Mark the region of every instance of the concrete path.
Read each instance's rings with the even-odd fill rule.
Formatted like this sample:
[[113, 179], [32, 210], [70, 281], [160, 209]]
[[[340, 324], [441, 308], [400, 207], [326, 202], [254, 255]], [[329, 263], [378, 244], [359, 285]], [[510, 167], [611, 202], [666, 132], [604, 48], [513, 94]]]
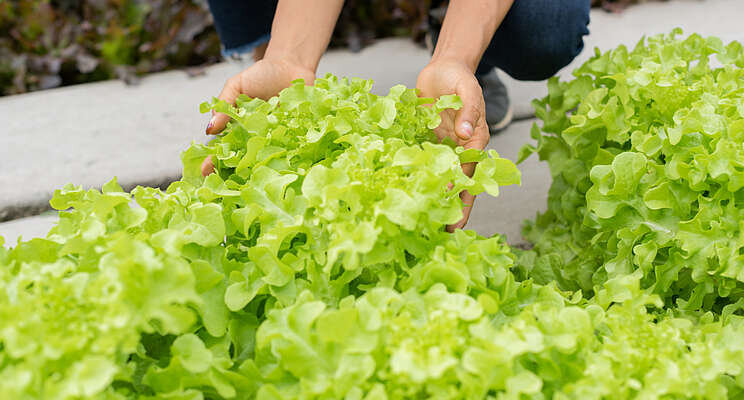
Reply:
[[207, 76], [189, 79], [184, 72], [177, 71], [155, 74], [144, 78], [139, 86], [128, 86], [119, 80], [73, 86], [21, 95], [0, 98], [0, 138], [0, 221], [32, 213], [48, 207], [47, 203], [54, 190], [68, 183], [99, 187], [114, 176], [127, 188], [140, 184], [160, 186], [181, 176], [179, 153], [193, 140], [204, 140], [205, 117], [198, 112], [198, 105], [220, 89], [225, 77], [233, 73], [234, 68], [227, 64], [210, 67]]
[[[99, 186], [115, 175], [126, 188], [138, 185], [163, 186], [180, 176], [179, 152], [193, 140], [205, 140], [203, 132], [207, 117], [198, 113], [198, 104], [218, 93], [226, 78], [239, 71], [237, 65], [221, 64], [207, 68], [203, 76], [190, 78], [178, 71], [154, 74], [144, 78], [139, 86], [129, 87], [118, 81], [95, 83], [0, 98], [0, 221], [36, 214], [48, 208], [47, 202], [54, 190], [69, 182], [86, 186]], [[620, 44], [633, 45], [641, 36], [667, 32], [678, 25], [688, 32], [719, 36], [725, 41], [744, 39], [740, 21], [744, 11], [744, 0], [673, 0], [668, 2], [652, 2], [632, 7], [622, 14], [609, 14], [600, 10], [592, 10], [590, 30], [583, 53], [558, 75], [568, 77], [572, 69], [592, 55], [595, 45], [605, 50]], [[332, 72], [338, 75], [375, 79], [375, 91], [382, 93], [395, 84], [415, 85], [417, 73], [428, 61], [428, 52], [405, 39], [381, 40], [357, 54], [336, 50], [324, 55], [318, 73]], [[544, 82], [518, 82], [505, 78], [518, 119], [532, 116], [530, 101], [546, 92]], [[518, 149], [528, 137], [522, 124], [511, 129], [491, 144], [508, 156], [506, 149]], [[537, 208], [531, 202], [539, 197], [522, 193], [524, 201], [514, 202], [514, 207], [523, 208], [532, 216]], [[531, 162], [522, 167], [526, 180], [537, 166]], [[495, 231], [498, 225], [486, 223], [483, 233]], [[505, 208], [510, 189], [500, 198]], [[484, 212], [493, 208], [478, 205], [475, 211]], [[503, 217], [508, 218], [527, 213], [510, 212]], [[0, 224], [0, 233], [9, 232], [4, 224]], [[483, 218], [495, 219], [491, 214], [482, 214]], [[20, 220], [11, 226], [22, 226]], [[517, 231], [511, 231], [509, 237], [514, 237]]]
[[45, 237], [48, 232], [58, 219], [56, 212], [48, 211], [40, 215], [21, 218], [5, 222], [0, 224], [0, 236], [4, 238], [6, 247], [14, 247], [19, 240], [27, 241], [34, 238], [41, 237]]

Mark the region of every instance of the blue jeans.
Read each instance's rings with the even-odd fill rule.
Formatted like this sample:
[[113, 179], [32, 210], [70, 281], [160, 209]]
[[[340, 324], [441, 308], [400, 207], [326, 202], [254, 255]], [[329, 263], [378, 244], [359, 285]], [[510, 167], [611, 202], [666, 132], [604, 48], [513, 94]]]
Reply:
[[274, 13], [276, 9], [277, 0], [208, 0], [209, 8], [213, 17], [216, 29], [223, 47], [222, 53], [225, 59], [250, 53], [257, 46], [263, 42], [268, 41]]
[[[583, 36], [588, 34], [590, 0], [516, 0], [494, 35], [480, 62], [476, 74], [480, 75], [488, 73], [496, 66], [517, 80], [543, 80], [551, 76], [574, 59], [583, 48]], [[227, 57], [240, 53], [248, 53], [257, 45], [268, 39], [272, 18], [276, 5], [276, 1], [209, 0], [210, 9], [214, 17], [216, 27], [224, 47], [223, 54]]]

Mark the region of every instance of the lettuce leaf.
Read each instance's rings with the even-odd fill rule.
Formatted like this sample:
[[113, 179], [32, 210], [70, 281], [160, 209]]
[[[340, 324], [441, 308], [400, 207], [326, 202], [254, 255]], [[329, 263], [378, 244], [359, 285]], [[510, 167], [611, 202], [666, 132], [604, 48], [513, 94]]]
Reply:
[[720, 40], [693, 34], [683, 39], [678, 31], [641, 40], [631, 51], [623, 46], [604, 53], [599, 52], [574, 72], [575, 79], [567, 82], [549, 81], [549, 96], [533, 102], [543, 125], [532, 130], [538, 145], [524, 148], [523, 155], [535, 150], [549, 164], [554, 180], [549, 193], [548, 211], [525, 226], [525, 235], [536, 244], [532, 254], [523, 256], [522, 274], [530, 274], [538, 265], [551, 264], [553, 273], [539, 275], [538, 283], [556, 279], [563, 288], [590, 292], [607, 280], [643, 270], [643, 287], [688, 310], [720, 310], [724, 305], [737, 302], [744, 294], [744, 244], [741, 227], [744, 148], [742, 144], [744, 56], [737, 41], [725, 46]]
[[[498, 194], [499, 187], [521, 181], [516, 166], [496, 153], [462, 149], [437, 141], [431, 130], [440, 124], [439, 111], [462, 106], [456, 95], [433, 99], [419, 98], [415, 90], [396, 85], [386, 97], [370, 94], [371, 81], [339, 79], [330, 75], [307, 87], [300, 80], [269, 101], [240, 97], [234, 106], [215, 100], [200, 107], [226, 113], [232, 118], [225, 131], [208, 145], [193, 144], [182, 154], [184, 177], [164, 190], [140, 187], [125, 193], [113, 179], [98, 192], [69, 185], [57, 191], [51, 203], [61, 218], [47, 236], [0, 249], [0, 393], [12, 399], [406, 399], [735, 398], [744, 395], [744, 329], [735, 263], [699, 278], [695, 271], [713, 266], [708, 260], [724, 257], [738, 238], [736, 196], [728, 181], [738, 147], [682, 130], [657, 141], [625, 128], [634, 124], [616, 116], [643, 114], [630, 107], [640, 90], [617, 93], [618, 100], [603, 104], [613, 87], [594, 88], [595, 81], [582, 75], [572, 85], [550, 81], [549, 106], [538, 110], [546, 125], [531, 132], [555, 174], [548, 211], [526, 230], [538, 240], [534, 251], [516, 252], [498, 235], [487, 239], [465, 229], [446, 234], [445, 227], [463, 215], [459, 192]], [[713, 137], [723, 125], [736, 135], [738, 127], [702, 104], [696, 112], [707, 120], [693, 127]], [[692, 156], [668, 168], [659, 154], [673, 155], [673, 146], [684, 146]], [[658, 68], [646, 63], [650, 73], [628, 70], [633, 82], [654, 82]], [[216, 164], [215, 174], [202, 178], [199, 165], [208, 155]], [[706, 163], [718, 186], [690, 169]], [[463, 175], [461, 163], [478, 162], [473, 177]], [[676, 307], [669, 296], [686, 306], [702, 297], [704, 308]], [[680, 263], [696, 254], [707, 262], [703, 266]], [[597, 58], [590, 67], [623, 71]], [[728, 46], [725, 60], [739, 60], [735, 48]], [[698, 147], [719, 153], [702, 159]], [[731, 154], [731, 163], [721, 162], [720, 154]], [[666, 59], [675, 51], [664, 49], [659, 57]], [[577, 105], [576, 118], [564, 114]]]

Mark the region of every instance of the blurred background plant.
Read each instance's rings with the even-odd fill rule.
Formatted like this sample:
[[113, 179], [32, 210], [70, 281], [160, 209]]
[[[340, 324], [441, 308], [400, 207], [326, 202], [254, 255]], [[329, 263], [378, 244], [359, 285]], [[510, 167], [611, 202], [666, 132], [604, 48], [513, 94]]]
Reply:
[[15, 0], [0, 2], [0, 92], [5, 95], [118, 77], [131, 81], [139, 74], [215, 62], [219, 59], [219, 40], [212, 26], [211, 18], [205, 5], [198, 1], [186, 0]]
[[[141, 74], [185, 67], [189, 73], [199, 73], [198, 67], [220, 61], [220, 45], [205, 0], [0, 0], [0, 96], [118, 77], [132, 84]], [[332, 46], [347, 46], [353, 51], [357, 51], [377, 38], [393, 36], [409, 36], [421, 44], [427, 28], [432, 0], [347, 0], [332, 39]], [[595, 5], [625, 4], [639, 0], [592, 0]]]

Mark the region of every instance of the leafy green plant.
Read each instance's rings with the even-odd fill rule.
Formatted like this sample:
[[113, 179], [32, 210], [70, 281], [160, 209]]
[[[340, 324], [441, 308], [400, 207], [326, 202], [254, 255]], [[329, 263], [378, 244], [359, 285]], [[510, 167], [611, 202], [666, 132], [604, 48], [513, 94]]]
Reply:
[[[299, 80], [269, 101], [240, 97], [234, 106], [216, 99], [200, 108], [227, 113], [233, 118], [219, 138], [207, 145], [193, 144], [182, 155], [184, 177], [164, 190], [139, 187], [127, 194], [113, 179], [98, 192], [69, 185], [56, 192], [50, 204], [60, 211], [60, 220], [47, 236], [0, 249], [0, 394], [17, 399], [362, 399], [685, 398], [718, 399], [744, 396], [744, 300], [710, 312], [678, 309], [646, 287], [642, 269], [606, 278], [589, 295], [561, 290], [558, 282], [536, 283], [501, 237], [484, 238], [471, 231], [445, 232], [445, 226], [462, 218], [460, 190], [497, 195], [500, 186], [521, 181], [515, 165], [492, 151], [464, 150], [449, 142], [439, 143], [431, 130], [440, 124], [439, 112], [462, 106], [458, 97], [419, 98], [415, 90], [396, 85], [386, 97], [370, 94], [371, 81], [338, 79], [329, 75], [309, 87]], [[200, 163], [210, 156], [217, 169], [206, 178], [201, 176]], [[465, 176], [460, 165], [477, 161], [474, 176]]]
[[742, 143], [744, 125], [743, 80], [744, 53], [738, 41], [725, 45], [719, 39], [694, 35], [680, 39], [680, 30], [670, 34], [641, 40], [631, 52], [623, 46], [609, 52], [597, 54], [574, 72], [575, 79], [568, 82], [549, 81], [549, 96], [534, 103], [543, 128], [534, 127], [532, 134], [539, 144], [524, 150], [535, 151], [549, 163], [554, 180], [551, 186], [548, 211], [526, 227], [525, 233], [535, 244], [535, 251], [526, 255], [523, 272], [543, 282], [557, 280], [565, 289], [591, 291], [595, 284], [639, 270], [643, 272], [643, 286], [688, 309], [717, 309], [742, 298], [744, 285], [744, 245], [741, 235], [744, 177]]
[[[250, 395], [258, 382], [250, 376], [255, 331], [271, 309], [289, 306], [305, 291], [335, 306], [342, 296], [359, 295], [380, 284], [423, 290], [443, 280], [455, 290], [499, 297], [490, 281], [507, 284], [506, 269], [513, 258], [500, 238], [486, 239], [462, 234], [458, 245], [469, 251], [461, 253], [443, 228], [461, 218], [460, 190], [497, 192], [498, 185], [519, 182], [517, 167], [500, 157], [430, 142], [442, 109], [461, 106], [453, 96], [441, 98], [430, 108], [411, 90], [396, 86], [386, 98], [370, 94], [371, 81], [340, 82], [330, 76], [308, 88], [300, 81], [269, 102], [241, 97], [236, 108], [219, 101], [212, 106], [236, 118], [221, 139], [208, 147], [195, 144], [184, 153], [184, 179], [171, 185], [167, 192], [140, 187], [127, 194], [112, 180], [101, 192], [69, 186], [55, 193], [51, 206], [65, 211], [46, 239], [36, 239], [1, 252], [3, 291], [0, 312], [6, 325], [0, 334], [3, 352], [1, 375], [8, 377], [0, 391], [19, 396], [69, 398], [104, 393], [114, 396], [177, 392], [186, 388], [208, 386], [207, 392], [227, 398], [237, 390]], [[219, 173], [202, 179], [197, 166], [208, 154], [214, 158]], [[481, 161], [472, 179], [462, 174], [460, 161]], [[468, 266], [471, 260], [480, 260], [478, 270]], [[205, 351], [215, 351], [211, 366]], [[462, 267], [452, 270], [446, 266], [457, 261]], [[38, 310], [32, 319], [22, 310]], [[63, 312], [68, 305], [80, 312]]]
[[129, 80], [135, 79], [137, 75], [176, 67], [191, 66], [214, 62], [219, 59], [219, 40], [212, 26], [210, 14], [202, 2], [195, 0], [162, 0], [152, 1], [130, 0], [84, 1], [41, 0], [21, 0], [0, 2], [0, 94], [14, 94], [72, 84], [120, 77]]

